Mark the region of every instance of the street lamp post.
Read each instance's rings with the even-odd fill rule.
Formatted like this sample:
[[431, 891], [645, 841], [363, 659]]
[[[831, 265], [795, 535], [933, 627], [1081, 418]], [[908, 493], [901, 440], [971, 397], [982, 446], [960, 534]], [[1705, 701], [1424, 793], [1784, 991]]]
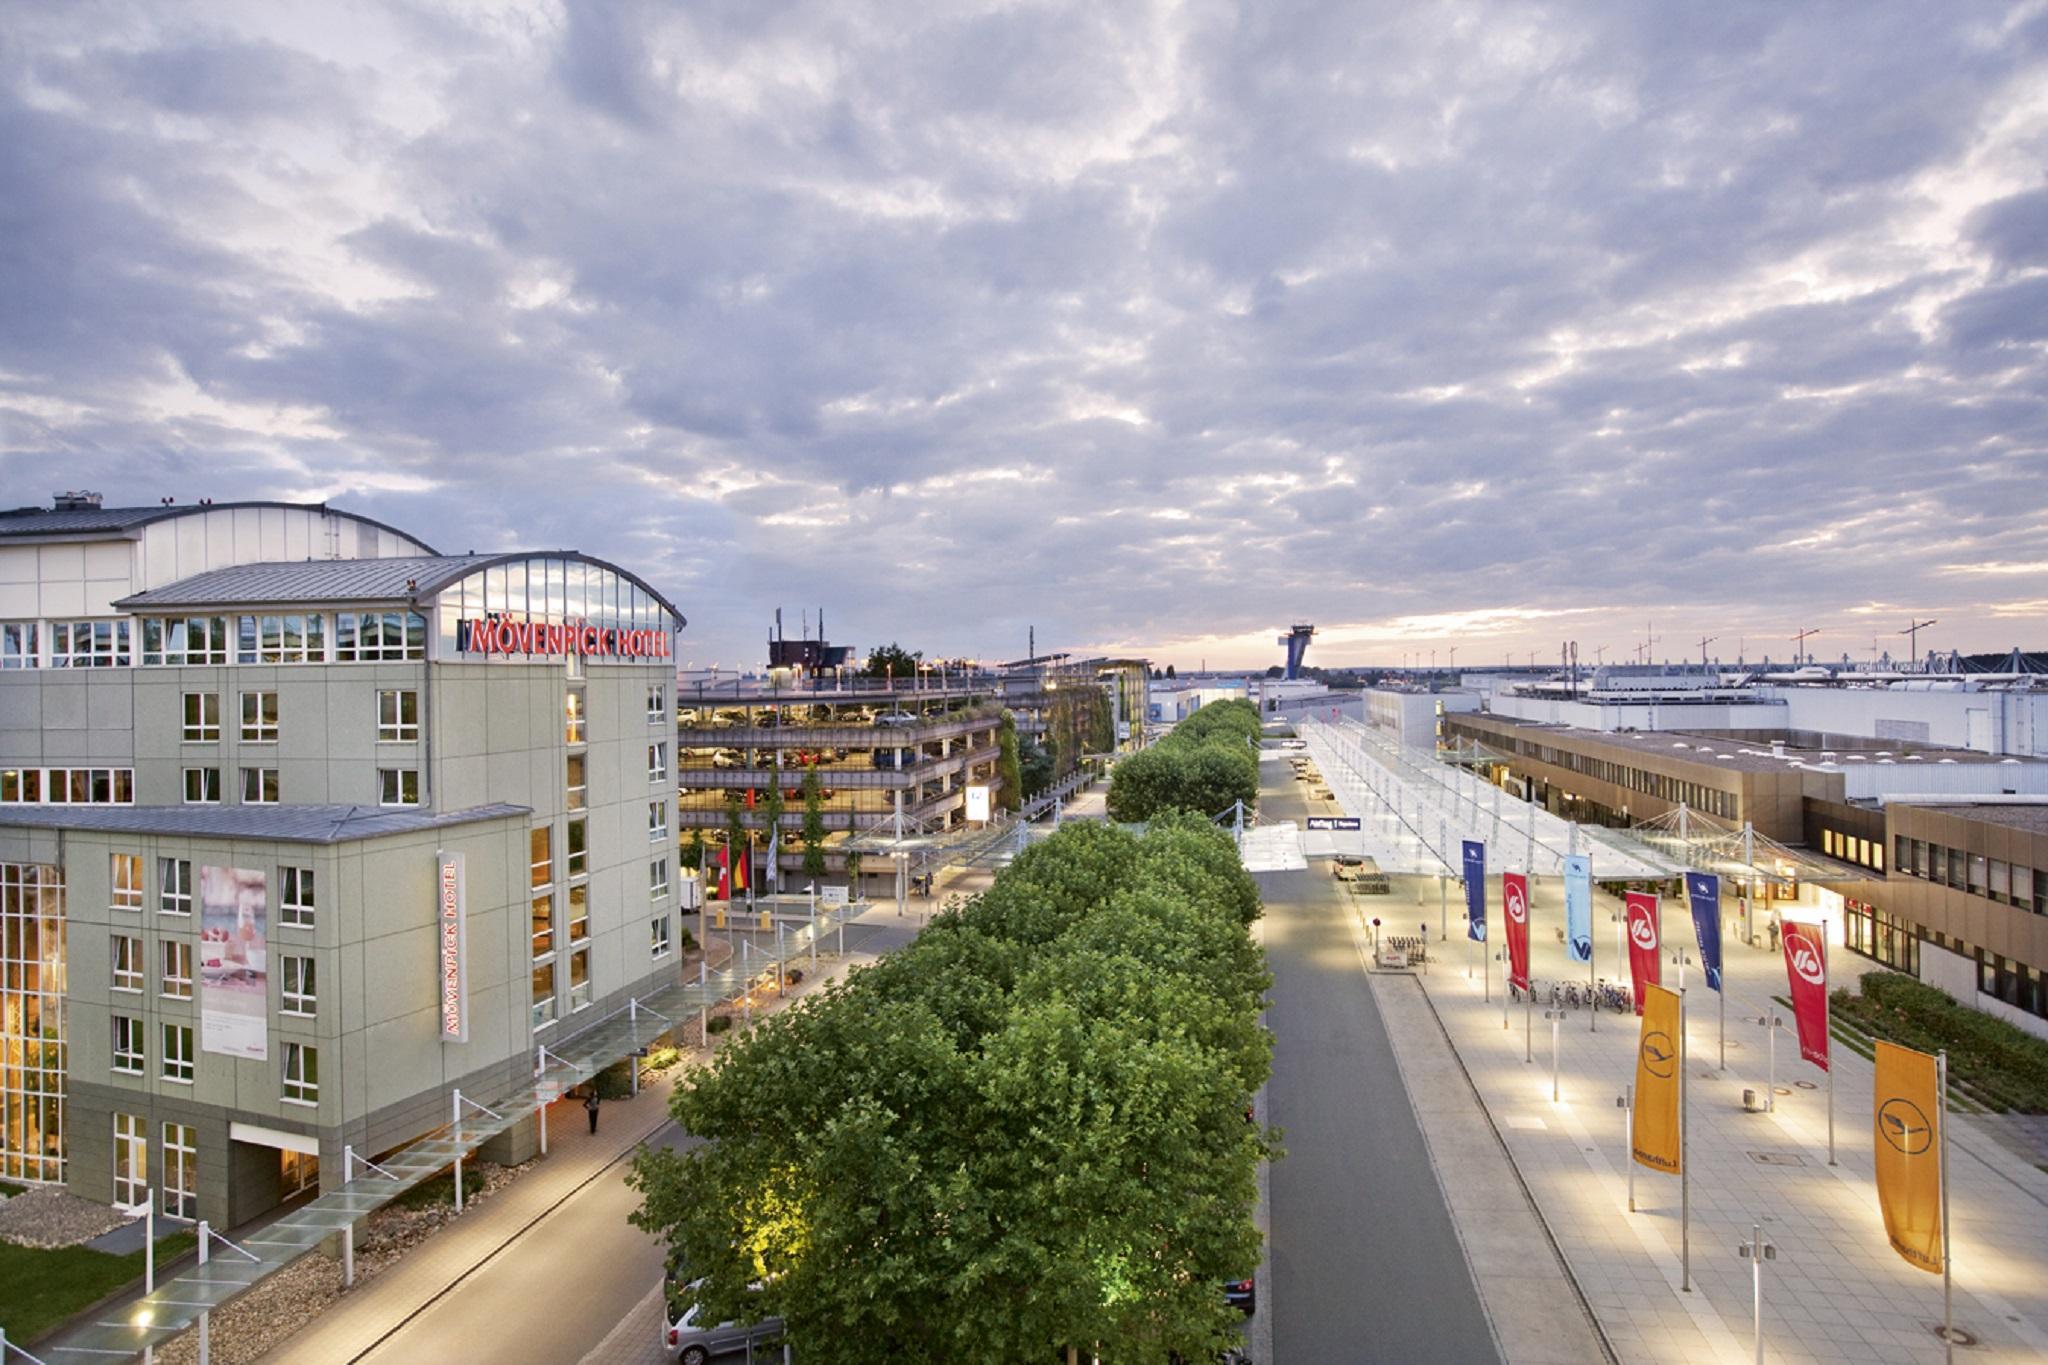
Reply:
[[1553, 1103], [1558, 1103], [1560, 1096], [1559, 1068], [1560, 1064], [1560, 1031], [1565, 1012], [1560, 1008], [1551, 1008], [1545, 1010], [1545, 1018], [1551, 1025], [1553, 1058], [1552, 1095]]
[[1763, 1295], [1762, 1262], [1777, 1259], [1777, 1247], [1763, 1237], [1760, 1222], [1752, 1224], [1752, 1237], [1739, 1245], [1739, 1255], [1751, 1262], [1753, 1299], [1753, 1328], [1754, 1358], [1757, 1365], [1764, 1365], [1763, 1317], [1762, 1313]]

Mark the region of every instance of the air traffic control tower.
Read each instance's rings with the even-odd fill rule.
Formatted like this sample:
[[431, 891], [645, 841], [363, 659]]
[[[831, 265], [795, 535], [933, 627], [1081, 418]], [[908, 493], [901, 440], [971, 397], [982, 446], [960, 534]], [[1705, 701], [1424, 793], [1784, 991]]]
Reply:
[[1286, 649], [1285, 678], [1291, 680], [1298, 677], [1306, 649], [1315, 632], [1313, 624], [1294, 624], [1288, 635], [1280, 637], [1275, 641]]

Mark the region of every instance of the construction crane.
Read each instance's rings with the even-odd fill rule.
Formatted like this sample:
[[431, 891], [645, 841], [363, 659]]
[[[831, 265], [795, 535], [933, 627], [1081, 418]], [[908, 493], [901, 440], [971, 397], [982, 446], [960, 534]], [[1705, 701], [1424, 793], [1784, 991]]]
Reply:
[[1718, 641], [1718, 637], [1702, 637], [1699, 642], [1702, 653], [1702, 665], [1703, 671], [1707, 670], [1708, 664], [1707, 646]]
[[1898, 633], [1907, 634], [1909, 638], [1909, 657], [1914, 660], [1917, 667], [1919, 656], [1917, 650], [1917, 634], [1920, 629], [1924, 629], [1938, 623], [1935, 619], [1920, 621], [1909, 619], [1909, 627]]
[[1653, 623], [1646, 623], [1646, 639], [1638, 647], [1639, 661], [1646, 664], [1652, 662], [1651, 653], [1653, 646], [1661, 641], [1661, 637], [1653, 635]]
[[1795, 655], [1793, 663], [1796, 667], [1802, 662], [1803, 646], [1806, 639], [1821, 633], [1818, 629], [1807, 629], [1797, 633], [1792, 639], [1795, 644]]

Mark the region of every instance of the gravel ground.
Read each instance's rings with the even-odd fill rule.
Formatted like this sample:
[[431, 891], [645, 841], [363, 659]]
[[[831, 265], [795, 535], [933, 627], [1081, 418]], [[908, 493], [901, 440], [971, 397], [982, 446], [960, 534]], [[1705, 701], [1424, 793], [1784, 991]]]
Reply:
[[97, 1203], [55, 1188], [39, 1188], [0, 1202], [0, 1238], [29, 1248], [50, 1249], [72, 1246], [102, 1235], [131, 1221], [132, 1217], [105, 1204]]
[[[211, 1316], [210, 1359], [216, 1365], [249, 1365], [274, 1350], [342, 1295], [340, 1263], [316, 1252], [304, 1257]], [[356, 1273], [359, 1284], [398, 1262], [404, 1254], [457, 1217], [451, 1203], [413, 1210], [391, 1205], [369, 1216], [356, 1241]], [[531, 1164], [508, 1168], [478, 1162], [485, 1184], [468, 1198], [470, 1208], [504, 1188]], [[164, 1365], [198, 1365], [197, 1332], [189, 1332], [156, 1349], [156, 1360]]]

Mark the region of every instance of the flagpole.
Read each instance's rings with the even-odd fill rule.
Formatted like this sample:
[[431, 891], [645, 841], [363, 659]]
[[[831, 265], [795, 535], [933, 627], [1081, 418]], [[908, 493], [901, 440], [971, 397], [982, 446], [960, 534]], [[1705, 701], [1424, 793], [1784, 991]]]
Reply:
[[1679, 1101], [1680, 1137], [1682, 1290], [1690, 1293], [1689, 1212], [1689, 1189], [1690, 1169], [1688, 1139], [1687, 1077], [1685, 1071], [1687, 1060], [1687, 1036], [1685, 1012], [1685, 992], [1682, 987], [1678, 993], [1679, 1035]]
[[1831, 979], [1828, 969], [1827, 922], [1823, 919], [1820, 925], [1820, 948], [1823, 966], [1823, 1037], [1827, 1052], [1828, 1067], [1827, 1104], [1828, 1165], [1836, 1166], [1835, 1115], [1835, 1072], [1831, 1033], [1831, 1003], [1829, 999]]
[[[1595, 992], [1596, 979], [1597, 937], [1592, 920], [1592, 886], [1589, 861], [1586, 882], [1586, 905], [1588, 961], [1589, 1001], [1589, 1033], [1597, 1033], [1597, 1019], [1600, 1007]], [[1572, 827], [1573, 844], [1575, 848], [1577, 827], [1576, 822]]]
[[1943, 1332], [1945, 1361], [1952, 1365], [1954, 1338], [1952, 1311], [1952, 1245], [1950, 1239], [1949, 1193], [1948, 1185], [1949, 1155], [1947, 1076], [1947, 1057], [1944, 1049], [1937, 1052], [1937, 1081], [1939, 1108], [1941, 1117], [1940, 1130], [1941, 1147], [1938, 1167], [1942, 1226], [1942, 1251], [1944, 1306], [1944, 1321]]

